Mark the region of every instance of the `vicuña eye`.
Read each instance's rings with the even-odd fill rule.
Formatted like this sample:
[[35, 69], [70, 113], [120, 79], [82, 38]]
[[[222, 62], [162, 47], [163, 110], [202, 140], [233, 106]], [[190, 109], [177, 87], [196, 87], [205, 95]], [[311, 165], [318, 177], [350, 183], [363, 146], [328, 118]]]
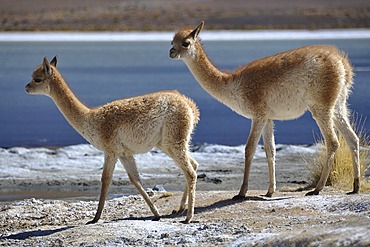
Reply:
[[188, 41], [186, 41], [182, 43], [182, 45], [185, 49], [186, 48], [190, 45], [190, 42]]
[[42, 82], [42, 80], [37, 78], [38, 79], [34, 79], [35, 82], [38, 83]]

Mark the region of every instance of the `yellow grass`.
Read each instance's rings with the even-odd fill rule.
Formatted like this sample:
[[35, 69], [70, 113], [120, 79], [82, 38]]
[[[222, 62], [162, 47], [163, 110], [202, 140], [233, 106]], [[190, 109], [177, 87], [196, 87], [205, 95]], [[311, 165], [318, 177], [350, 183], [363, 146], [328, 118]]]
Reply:
[[[351, 154], [347, 145], [344, 139], [341, 135], [338, 135], [340, 146], [335, 155], [333, 166], [326, 185], [329, 185], [340, 189], [351, 190], [353, 185], [353, 171]], [[370, 142], [369, 137], [363, 127], [366, 120], [366, 118], [356, 116], [352, 122], [354, 129], [360, 140], [360, 161], [361, 173], [360, 180], [361, 182], [360, 191], [365, 192], [370, 190], [370, 180], [363, 178], [366, 171], [370, 166], [369, 162], [370, 160]], [[326, 151], [324, 141], [320, 140], [318, 143], [320, 147], [315, 158], [313, 160], [313, 164], [309, 166], [311, 173], [312, 186], [315, 186], [319, 179], [321, 174], [322, 168], [326, 160]]]

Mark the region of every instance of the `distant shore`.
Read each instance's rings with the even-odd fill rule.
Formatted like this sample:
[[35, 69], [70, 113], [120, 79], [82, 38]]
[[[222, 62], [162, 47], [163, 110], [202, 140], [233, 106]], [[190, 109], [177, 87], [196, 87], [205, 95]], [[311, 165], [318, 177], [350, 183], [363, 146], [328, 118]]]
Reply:
[[205, 30], [254, 30], [303, 29], [307, 30], [349, 28], [370, 28], [370, 2], [362, 0], [349, 0], [326, 1], [317, 0], [305, 1], [283, 0], [279, 1], [269, 0], [251, 0], [247, 1], [241, 0], [226, 1], [218, 0], [209, 0], [199, 1], [195, 0], [179, 1], [158, 0], [154, 1], [137, 0], [133, 1], [105, 0], [97, 0], [93, 1], [87, 0], [76, 1], [70, 0], [48, 2], [32, 0], [15, 0], [11, 1], [0, 1], [0, 31], [173, 31], [185, 26], [193, 27], [202, 20], [206, 22]]

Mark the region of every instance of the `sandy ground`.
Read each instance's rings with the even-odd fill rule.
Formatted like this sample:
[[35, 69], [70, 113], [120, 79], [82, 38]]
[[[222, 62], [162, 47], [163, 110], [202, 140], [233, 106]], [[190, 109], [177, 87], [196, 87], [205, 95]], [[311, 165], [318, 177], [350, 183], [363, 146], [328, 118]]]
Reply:
[[[169, 160], [156, 153], [149, 157], [153, 164], [148, 166], [138, 160], [138, 165], [144, 187], [149, 188], [161, 183], [167, 192], [154, 192], [152, 198], [162, 215], [161, 221], [151, 221], [153, 216], [143, 199], [139, 196], [122, 169], [116, 169], [112, 188], [100, 221], [94, 225], [84, 225], [94, 217], [97, 206], [101, 169], [96, 167], [88, 172], [84, 170], [72, 180], [74, 171], [55, 172], [52, 167], [37, 168], [36, 178], [22, 179], [1, 179], [1, 195], [35, 198], [12, 201], [3, 201], [0, 205], [0, 246], [122, 246], [126, 245], [153, 246], [353, 246], [368, 246], [370, 242], [370, 196], [367, 192], [356, 195], [346, 195], [344, 191], [326, 187], [320, 195], [311, 197], [304, 197], [305, 192], [287, 192], [287, 188], [291, 190], [309, 184], [309, 172], [307, 164], [313, 156], [312, 152], [291, 152], [289, 146], [283, 146], [277, 150], [277, 171], [278, 191], [273, 198], [266, 198], [260, 195], [265, 194], [268, 186], [267, 163], [260, 150], [254, 160], [250, 180], [250, 190], [245, 200], [230, 200], [236, 194], [242, 180], [243, 168], [243, 154], [238, 152], [225, 154], [201, 153], [193, 153], [194, 158], [200, 163], [196, 197], [195, 215], [192, 223], [187, 225], [180, 223], [186, 217], [173, 215], [172, 211], [179, 206], [184, 180], [178, 168]], [[92, 152], [87, 156], [76, 152], [65, 162], [80, 161], [84, 158], [89, 162], [99, 158]], [[35, 153], [15, 148], [12, 152], [20, 154], [29, 161]], [[149, 156], [143, 156], [141, 160], [147, 161]], [[158, 162], [165, 163], [160, 166], [155, 162], [158, 156]], [[77, 145], [66, 150], [78, 149]], [[122, 193], [133, 193], [123, 197]], [[57, 150], [51, 155], [58, 156]], [[50, 160], [52, 156], [47, 156], [45, 160]]]
[[316, 29], [339, 28], [370, 28], [370, 2], [366, 0], [342, 0], [330, 1], [314, 0], [306, 1], [284, 0], [235, 0], [231, 1], [217, 0], [191, 0], [183, 1], [161, 0], [152, 1], [148, 0], [129, 0], [125, 1], [115, 0], [82, 0], [78, 1], [70, 0], [56, 1], [24, 0], [0, 0], [0, 31], [31, 31], [35, 30], [42, 31], [111, 31], [144, 30], [162, 30], [173, 31], [184, 26], [194, 26], [202, 20], [206, 22], [206, 29]]

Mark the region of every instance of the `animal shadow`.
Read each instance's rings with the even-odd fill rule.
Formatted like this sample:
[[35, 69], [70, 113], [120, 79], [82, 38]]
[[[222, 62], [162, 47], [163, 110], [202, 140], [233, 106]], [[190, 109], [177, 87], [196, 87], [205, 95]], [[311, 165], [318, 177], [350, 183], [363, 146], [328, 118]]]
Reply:
[[[235, 199], [231, 198], [218, 201], [215, 202], [209, 205], [204, 206], [200, 207], [195, 207], [195, 214], [200, 214], [204, 212], [216, 209], [225, 207], [244, 202], [249, 201], [266, 201], [266, 202], [270, 201], [287, 200], [295, 197], [290, 196], [286, 197], [277, 197], [271, 198], [263, 196], [246, 196], [246, 197]], [[187, 210], [186, 210], [180, 215], [176, 214], [176, 212], [172, 212], [171, 214], [166, 215], [162, 215], [161, 218], [174, 218], [183, 216], [187, 214]], [[192, 221], [192, 223], [197, 223], [194, 221]]]
[[31, 237], [39, 237], [48, 236], [58, 232], [64, 231], [71, 228], [74, 228], [74, 226], [66, 226], [68, 227], [57, 228], [59, 229], [47, 230], [40, 230], [28, 231], [10, 235], [9, 236], [1, 237], [0, 239], [7, 239], [20, 240], [24, 240]]
[[[129, 216], [129, 217], [117, 219], [112, 220], [112, 222], [116, 222], [126, 220], [130, 220], [145, 221], [155, 221], [154, 218], [154, 216], [140, 217]], [[161, 218], [163, 218], [162, 216]]]
[[[212, 204], [205, 206], [199, 207], [195, 207], [195, 214], [200, 214], [204, 212], [233, 205], [236, 204], [248, 201], [266, 201], [266, 202], [270, 201], [287, 200], [293, 198], [292, 196], [284, 197], [278, 197], [270, 198], [262, 196], [246, 196], [246, 197], [235, 199], [229, 198], [231, 199], [226, 199], [215, 202]], [[160, 219], [168, 219], [181, 217], [185, 215], [187, 215], [187, 210], [183, 210], [185, 211], [180, 214], [177, 214], [176, 210], [169, 214], [161, 215]], [[114, 220], [112, 221], [131, 220], [140, 220], [147, 221], [152, 220], [155, 218], [153, 216], [145, 217], [135, 217], [132, 216], [128, 217]], [[198, 221], [192, 221], [192, 223], [196, 223]]]
[[278, 197], [270, 198], [262, 196], [246, 196], [246, 197], [235, 199], [232, 198], [228, 199], [221, 200], [209, 205], [195, 208], [195, 214], [197, 214], [208, 211], [212, 210], [229, 206], [247, 201], [270, 201], [285, 200], [293, 198], [294, 197]]

